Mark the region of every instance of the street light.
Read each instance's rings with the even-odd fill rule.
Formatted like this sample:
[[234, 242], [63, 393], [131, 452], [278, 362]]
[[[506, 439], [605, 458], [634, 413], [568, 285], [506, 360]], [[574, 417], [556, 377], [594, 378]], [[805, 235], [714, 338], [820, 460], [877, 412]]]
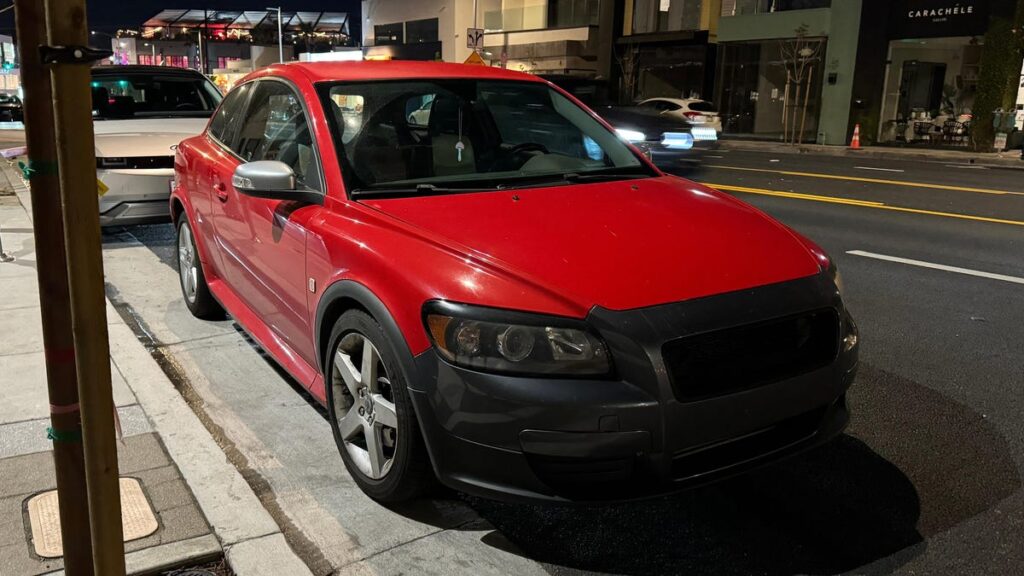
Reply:
[[281, 7], [279, 6], [277, 7], [267, 7], [266, 10], [271, 11], [276, 10], [277, 14], [278, 33], [279, 45], [279, 62], [282, 63], [284, 62], [283, 55], [283, 39], [282, 30]]

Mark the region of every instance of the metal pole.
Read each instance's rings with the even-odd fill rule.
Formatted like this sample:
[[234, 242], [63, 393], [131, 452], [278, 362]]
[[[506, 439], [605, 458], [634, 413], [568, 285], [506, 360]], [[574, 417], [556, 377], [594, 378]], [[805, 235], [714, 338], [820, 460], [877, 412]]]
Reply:
[[204, 58], [202, 41], [203, 39], [202, 30], [197, 30], [198, 45], [199, 57], [199, 71], [204, 74], [206, 73], [206, 63]]
[[[90, 62], [53, 64], [51, 71], [55, 134], [64, 217], [64, 231], [82, 427], [94, 570], [99, 576], [125, 576], [125, 567], [117, 454], [114, 430], [114, 418], [97, 192], [94, 135], [91, 113]], [[74, 48], [88, 45], [88, 35], [85, 0], [45, 0], [48, 42], [51, 47], [65, 47], [65, 56], [75, 56]]]
[[46, 373], [54, 442], [53, 451], [65, 571], [68, 576], [94, 575], [85, 468], [81, 432], [75, 351], [64, 239], [63, 210], [60, 197], [50, 72], [41, 64], [38, 47], [46, 42], [46, 24], [43, 6], [38, 0], [15, 0], [18, 47], [22, 58], [21, 66], [25, 131], [31, 180], [31, 201]]
[[284, 63], [283, 52], [283, 32], [281, 11], [281, 7], [279, 5], [277, 8], [277, 22], [278, 26], [279, 48], [279, 63]]

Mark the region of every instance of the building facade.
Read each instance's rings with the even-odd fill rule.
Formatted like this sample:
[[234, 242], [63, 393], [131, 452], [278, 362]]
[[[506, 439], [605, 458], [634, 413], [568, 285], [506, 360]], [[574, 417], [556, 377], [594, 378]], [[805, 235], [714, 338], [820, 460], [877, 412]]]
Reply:
[[[579, 74], [593, 76], [607, 76], [610, 66], [614, 27], [611, 23], [617, 15], [613, 8], [623, 0], [464, 0], [427, 0], [411, 4], [403, 0], [363, 0], [363, 44], [366, 57], [372, 59], [412, 59], [463, 62], [476, 50], [487, 64], [539, 74]], [[483, 29], [482, 41], [474, 48], [468, 37], [469, 29]]]
[[841, 145], [848, 142], [849, 115], [857, 59], [858, 31], [861, 27], [862, 0], [723, 0], [718, 31], [719, 57], [716, 101], [723, 119], [723, 133], [745, 137]]
[[693, 98], [712, 99], [714, 95], [719, 19], [722, 8], [722, 0], [624, 0], [622, 32], [616, 41], [615, 66], [618, 77], [620, 101], [626, 102], [655, 97]]

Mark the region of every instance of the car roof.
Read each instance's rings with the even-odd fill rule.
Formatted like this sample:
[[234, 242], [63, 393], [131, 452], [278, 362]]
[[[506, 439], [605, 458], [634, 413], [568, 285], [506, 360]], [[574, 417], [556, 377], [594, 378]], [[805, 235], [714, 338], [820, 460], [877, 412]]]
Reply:
[[295, 62], [274, 65], [264, 70], [263, 75], [258, 70], [252, 77], [267, 75], [289, 75], [298, 72], [304, 75], [313, 82], [447, 78], [464, 78], [498, 80], [511, 80], [545, 82], [533, 75], [503, 69], [496, 67], [425, 61], [405, 61], [393, 60], [387, 61], [309, 62]]

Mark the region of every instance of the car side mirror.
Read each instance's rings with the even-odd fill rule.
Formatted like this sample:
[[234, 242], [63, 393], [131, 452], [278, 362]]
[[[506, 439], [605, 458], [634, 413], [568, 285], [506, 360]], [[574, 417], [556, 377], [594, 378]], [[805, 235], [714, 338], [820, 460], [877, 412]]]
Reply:
[[261, 160], [241, 164], [236, 167], [232, 179], [232, 185], [239, 193], [249, 196], [266, 199], [323, 204], [323, 195], [318, 191], [312, 190], [298, 184], [293, 169], [282, 161]]

